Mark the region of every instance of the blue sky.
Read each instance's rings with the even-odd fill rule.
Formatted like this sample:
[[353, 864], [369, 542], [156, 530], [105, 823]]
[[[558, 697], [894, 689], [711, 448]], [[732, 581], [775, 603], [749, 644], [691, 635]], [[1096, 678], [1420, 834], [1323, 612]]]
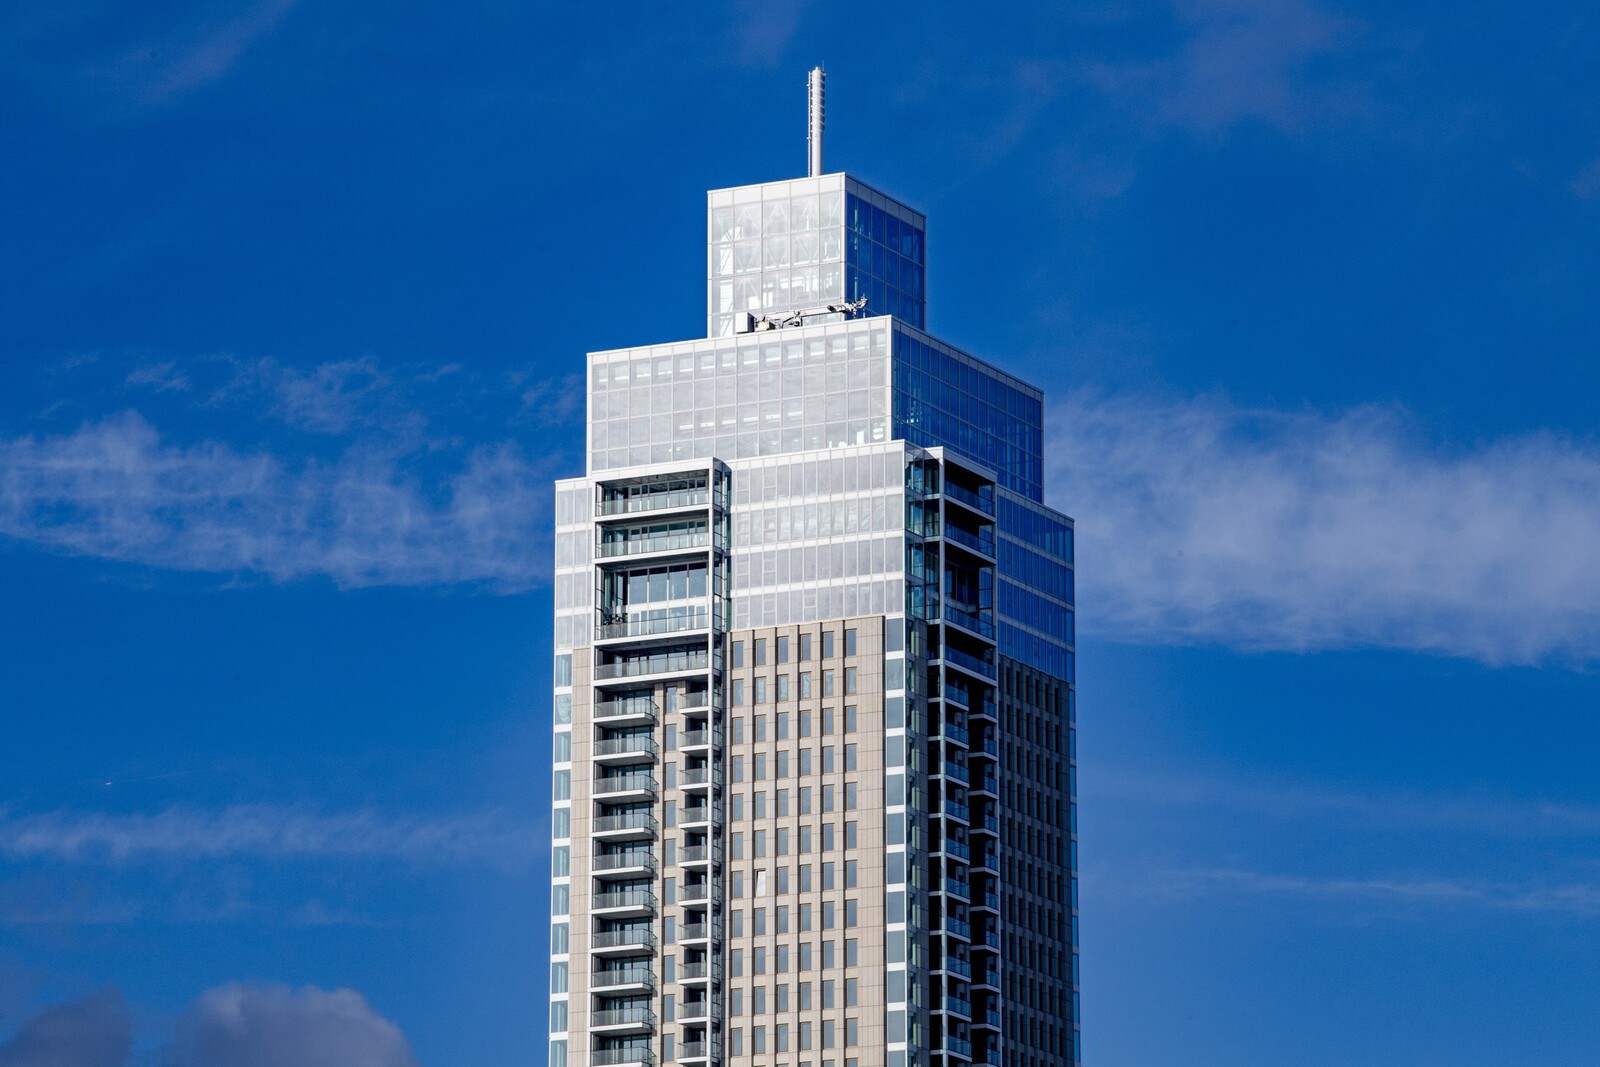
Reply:
[[804, 166], [804, 72], [819, 61], [830, 70], [828, 160], [930, 214], [929, 328], [1047, 389], [1050, 501], [1078, 518], [1084, 1052], [1093, 1065], [1580, 1064], [1600, 1059], [1600, 458], [1595, 397], [1600, 388], [1600, 20], [1587, 5], [1317, 3], [1285, 0], [1079, 5], [766, 3], [373, 5], [307, 0], [150, 4], [22, 1], [0, 13], [0, 302], [0, 712], [0, 1067], [542, 1063], [550, 479], [580, 472], [583, 352], [697, 335], [703, 328], [703, 190], [799, 174]]

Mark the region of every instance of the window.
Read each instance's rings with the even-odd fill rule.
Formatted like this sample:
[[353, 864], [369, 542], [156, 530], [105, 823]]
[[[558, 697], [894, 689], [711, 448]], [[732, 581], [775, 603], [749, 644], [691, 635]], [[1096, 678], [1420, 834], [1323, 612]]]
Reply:
[[[799, 677], [798, 695], [800, 699], [806, 699], [812, 697], [812, 673], [808, 672], [800, 672]], [[808, 714], [803, 711], [802, 714]]]
[[822, 1006], [824, 1010], [835, 1008], [836, 982], [831, 980], [822, 982]]
[[821, 788], [821, 808], [824, 813], [830, 813], [834, 811], [834, 788], [830, 785], [826, 785]]
[[845, 943], [845, 966], [859, 966], [859, 942], [855, 939], [847, 939]]
[[732, 741], [735, 745], [744, 743], [745, 721], [743, 717], [735, 717], [732, 722]]
[[835, 750], [833, 746], [824, 746], [822, 753], [822, 769], [823, 773], [830, 773], [834, 771], [835, 767]]
[[857, 763], [858, 757], [858, 747], [855, 743], [845, 745], [844, 769], [847, 771], [853, 771], [858, 769]]
[[744, 914], [743, 910], [732, 910], [730, 918], [732, 936], [736, 938], [743, 936], [744, 918]]
[[835, 886], [835, 881], [836, 865], [831, 862], [825, 862], [822, 866], [822, 886], [823, 890], [832, 890]]
[[735, 668], [740, 668], [744, 666], [745, 641], [733, 641], [731, 648], [731, 666]]
[[844, 847], [848, 849], [853, 849], [857, 847], [857, 823], [848, 821], [845, 825], [844, 836]]
[[846, 979], [845, 986], [845, 1007], [852, 1007], [857, 1006], [858, 1000], [858, 987], [859, 983], [857, 979]]
[[786, 674], [781, 674], [776, 677], [776, 701], [783, 702], [790, 700], [790, 676]]
[[[766, 951], [764, 947], [758, 946], [753, 949], [752, 954], [752, 973], [755, 975], [764, 975], [766, 972]], [[847, 956], [848, 954], [848, 944], [854, 944], [850, 941], [847, 945]]]
[[789, 739], [789, 714], [786, 712], [779, 712], [776, 716], [776, 739], [780, 741]]
[[743, 1053], [743, 1039], [744, 1033], [743, 1028], [733, 1028], [730, 1033], [730, 1053], [734, 1056], [741, 1056]]
[[845, 695], [856, 694], [858, 690], [858, 669], [854, 667], [847, 667], [845, 670]]
[[844, 710], [844, 730], [847, 732], [855, 732], [857, 728], [858, 715], [856, 706], [846, 706]]
[[833, 696], [835, 692], [835, 671], [831, 670], [822, 670], [822, 696]]
[[731, 701], [733, 706], [744, 706], [745, 702], [745, 691], [743, 679], [733, 679], [731, 683]]
[[738, 783], [744, 781], [744, 761], [742, 756], [735, 755], [731, 758], [730, 767], [731, 782]]
[[743, 950], [735, 948], [729, 951], [729, 967], [730, 975], [736, 977], [741, 976], [743, 972]]
[[754, 718], [754, 725], [753, 738], [755, 742], [764, 742], [767, 738], [767, 716], [763, 714], [757, 714]]
[[754, 640], [754, 651], [753, 662], [755, 666], [764, 666], [767, 661], [767, 641], [763, 638], [758, 638]]
[[844, 654], [847, 656], [853, 656], [857, 655], [857, 630], [853, 628], [847, 628], [844, 632]]
[[849, 782], [843, 786], [844, 798], [844, 806], [845, 810], [854, 810], [857, 805], [857, 783]]
[[835, 656], [835, 634], [831, 631], [823, 631], [821, 636], [822, 642], [822, 657], [829, 660]]
[[808, 739], [811, 735], [811, 712], [807, 709], [803, 709], [798, 712], [798, 725], [799, 737]]
[[730, 854], [731, 858], [737, 860], [743, 858], [744, 850], [744, 834], [741, 832], [735, 832], [730, 835]]
[[788, 662], [789, 658], [789, 638], [786, 636], [780, 636], [775, 639], [775, 662], [780, 665]]
[[744, 795], [741, 793], [733, 793], [730, 798], [730, 816], [733, 821], [742, 821], [743, 817], [743, 807]]
[[845, 888], [856, 888], [858, 881], [858, 862], [854, 860], [847, 860], [845, 863]]
[[[757, 705], [764, 705], [767, 701], [767, 679], [764, 677], [758, 677], [753, 680], [753, 702]], [[855, 691], [848, 688], [847, 683], [847, 691], [852, 692]]]
[[812, 636], [809, 634], [800, 634], [798, 640], [798, 659], [801, 661], [809, 661], [812, 657]]

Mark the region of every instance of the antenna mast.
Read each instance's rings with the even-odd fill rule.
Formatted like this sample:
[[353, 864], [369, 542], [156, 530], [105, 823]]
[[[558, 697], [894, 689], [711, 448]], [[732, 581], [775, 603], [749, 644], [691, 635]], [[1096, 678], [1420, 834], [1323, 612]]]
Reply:
[[810, 71], [808, 78], [808, 128], [809, 176], [816, 177], [823, 174], [824, 86], [825, 73], [820, 65]]

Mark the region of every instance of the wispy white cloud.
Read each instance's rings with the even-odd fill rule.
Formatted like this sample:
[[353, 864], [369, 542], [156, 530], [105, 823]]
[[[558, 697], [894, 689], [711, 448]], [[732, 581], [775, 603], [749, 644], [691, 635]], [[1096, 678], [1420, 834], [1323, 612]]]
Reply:
[[[186, 446], [165, 443], [156, 429], [135, 412], [84, 425], [73, 434], [0, 440], [0, 535], [52, 549], [181, 570], [260, 574], [278, 580], [324, 576], [344, 587], [476, 583], [507, 592], [524, 591], [548, 573], [551, 459], [533, 460], [514, 444], [473, 448], [454, 469], [424, 477], [392, 453], [353, 446], [334, 461], [306, 459], [293, 464], [267, 452], [242, 453], [221, 442]], [[321, 400], [307, 400], [308, 408], [325, 412]]]
[[1325, 86], [1312, 88], [1307, 70], [1318, 58], [1341, 49], [1357, 31], [1350, 22], [1330, 15], [1306, 0], [1190, 0], [1177, 6], [1182, 44], [1167, 55], [1118, 61], [1096, 60], [1082, 64], [1077, 76], [1111, 97], [1128, 104], [1154, 122], [1185, 127], [1203, 133], [1214, 133], [1241, 121], [1252, 120], [1292, 129], [1340, 98]]
[[1094, 769], [1093, 794], [1128, 810], [1192, 810], [1225, 814], [1231, 824], [1242, 814], [1278, 822], [1329, 822], [1354, 830], [1467, 832], [1476, 837], [1513, 838], [1573, 838], [1600, 837], [1600, 808], [1545, 799], [1450, 796], [1363, 791], [1301, 783], [1212, 778], [1176, 773], [1132, 773], [1102, 767]]
[[1171, 898], [1182, 898], [1220, 893], [1294, 897], [1345, 902], [1360, 900], [1383, 906], [1420, 905], [1431, 907], [1466, 907], [1523, 912], [1539, 912], [1583, 918], [1600, 916], [1600, 886], [1584, 883], [1549, 884], [1496, 882], [1451, 878], [1361, 878], [1304, 876], [1228, 868], [1188, 868], [1162, 871], [1140, 881], [1147, 892]]
[[14, 862], [42, 860], [70, 863], [125, 863], [150, 860], [237, 857], [268, 859], [389, 859], [418, 864], [523, 863], [535, 853], [538, 841], [528, 823], [493, 813], [404, 817], [367, 809], [330, 813], [308, 807], [258, 804], [211, 810], [176, 807], [149, 814], [117, 814], [62, 811], [30, 814], [0, 811], [0, 856]]
[[182, 37], [176, 37], [156, 48], [142, 49], [123, 61], [120, 70], [138, 86], [139, 93], [150, 103], [160, 103], [220, 79], [232, 69], [249, 48], [275, 29], [295, 4], [297, 0], [254, 0], [237, 8], [231, 18], [198, 26]]
[[1469, 657], [1491, 664], [1590, 661], [1600, 656], [1600, 446], [1545, 434], [1508, 438], [1467, 448], [1430, 447], [1402, 411], [1370, 407], [1336, 414], [1255, 410], [1210, 399], [1165, 401], [1077, 392], [1051, 403], [1047, 432], [1051, 499], [1078, 519], [1083, 627], [1105, 636], [1139, 642], [1203, 642], [1250, 649], [1395, 648]]

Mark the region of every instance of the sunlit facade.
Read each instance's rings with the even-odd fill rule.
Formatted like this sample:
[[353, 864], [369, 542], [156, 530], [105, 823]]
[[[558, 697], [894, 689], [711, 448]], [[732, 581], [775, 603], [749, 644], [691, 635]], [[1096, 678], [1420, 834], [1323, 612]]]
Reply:
[[[552, 1067], [955, 1067], [971, 1063], [1038, 1067], [1079, 1062], [1072, 521], [1042, 503], [1041, 391], [925, 333], [925, 217], [842, 173], [708, 193], [706, 338], [589, 354], [587, 476], [557, 483], [556, 653], [551, 1032]], [[865, 309], [827, 310], [864, 297]]]

